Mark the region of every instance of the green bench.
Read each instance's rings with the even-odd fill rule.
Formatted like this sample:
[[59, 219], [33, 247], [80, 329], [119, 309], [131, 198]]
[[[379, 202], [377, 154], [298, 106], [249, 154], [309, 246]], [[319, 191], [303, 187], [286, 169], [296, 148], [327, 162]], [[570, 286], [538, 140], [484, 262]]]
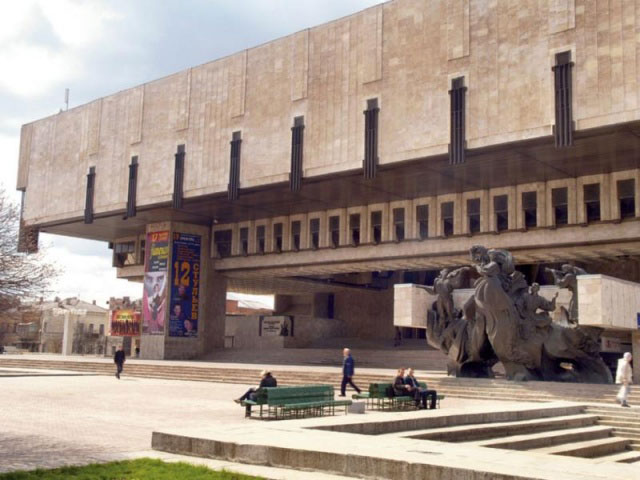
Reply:
[[352, 404], [352, 400], [334, 400], [334, 388], [330, 385], [308, 385], [306, 386], [288, 386], [258, 389], [255, 394], [255, 400], [246, 400], [242, 402], [243, 406], [258, 407], [259, 418], [274, 419], [301, 418], [313, 416], [335, 415], [336, 407], [343, 407], [346, 415], [348, 406]]
[[[389, 393], [392, 389], [393, 385], [390, 383], [371, 383], [367, 392], [352, 395], [353, 400], [365, 400], [367, 408], [383, 410], [403, 410], [416, 408], [415, 401], [413, 396], [390, 396]], [[438, 394], [436, 398], [436, 408], [440, 408], [440, 400], [444, 399], [445, 395]], [[421, 388], [426, 389], [428, 385], [424, 382], [417, 382]]]

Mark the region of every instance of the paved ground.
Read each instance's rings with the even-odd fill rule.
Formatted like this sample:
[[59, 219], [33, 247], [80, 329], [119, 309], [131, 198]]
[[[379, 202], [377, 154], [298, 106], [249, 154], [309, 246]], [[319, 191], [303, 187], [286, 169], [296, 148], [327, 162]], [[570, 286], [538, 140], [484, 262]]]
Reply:
[[[250, 386], [211, 383], [133, 378], [124, 376], [122, 380], [100, 375], [79, 375], [56, 371], [43, 371], [3, 368], [0, 374], [0, 472], [5, 471], [105, 461], [142, 456], [156, 456], [175, 459], [180, 457], [150, 451], [151, 432], [155, 430], [180, 429], [190, 430], [206, 426], [213, 429], [249, 427], [261, 422], [243, 419], [243, 410], [231, 401]], [[266, 476], [270, 478], [305, 478], [300, 472], [193, 459], [192, 461]], [[498, 403], [450, 398], [443, 408], [458, 408], [467, 405], [494, 405]], [[315, 472], [310, 478], [323, 478]]]

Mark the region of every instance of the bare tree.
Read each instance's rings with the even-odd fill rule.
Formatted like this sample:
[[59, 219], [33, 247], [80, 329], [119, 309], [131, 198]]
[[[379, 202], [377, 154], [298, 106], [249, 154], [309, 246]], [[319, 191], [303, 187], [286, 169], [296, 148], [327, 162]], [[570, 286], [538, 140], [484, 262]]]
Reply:
[[37, 233], [26, 229], [20, 232], [21, 217], [19, 207], [10, 200], [5, 190], [0, 185], [0, 314], [14, 310], [22, 300], [30, 300], [49, 294], [48, 287], [50, 283], [59, 273], [58, 268], [44, 259], [43, 251], [28, 254], [19, 252], [18, 246], [19, 234], [22, 236], [21, 240], [32, 246], [37, 240]]

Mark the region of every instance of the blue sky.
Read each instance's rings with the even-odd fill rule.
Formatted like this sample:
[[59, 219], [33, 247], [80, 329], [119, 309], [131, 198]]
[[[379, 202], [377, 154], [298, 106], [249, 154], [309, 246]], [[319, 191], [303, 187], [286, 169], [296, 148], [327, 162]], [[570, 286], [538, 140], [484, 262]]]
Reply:
[[[70, 106], [75, 106], [138, 84], [251, 47], [282, 36], [353, 13], [381, 2], [377, 0], [239, 0], [235, 2], [223, 0], [0, 0], [0, 17], [5, 20], [0, 31], [0, 149], [4, 168], [0, 169], [0, 182], [13, 196], [16, 178], [20, 125], [57, 112], [64, 106], [64, 88], [70, 88]], [[116, 279], [107, 244], [42, 234], [41, 241], [51, 258], [64, 268], [64, 273], [54, 287], [55, 294], [63, 297], [77, 295], [86, 300], [96, 300], [102, 304], [111, 296], [141, 296], [141, 286]]]

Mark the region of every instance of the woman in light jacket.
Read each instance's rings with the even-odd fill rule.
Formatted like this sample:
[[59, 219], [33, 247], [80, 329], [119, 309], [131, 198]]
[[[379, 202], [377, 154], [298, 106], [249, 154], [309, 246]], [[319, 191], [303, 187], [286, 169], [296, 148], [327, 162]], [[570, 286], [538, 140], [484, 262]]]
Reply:
[[630, 385], [632, 382], [632, 369], [631, 364], [632, 356], [630, 352], [626, 352], [620, 360], [619, 358], [616, 374], [616, 383], [622, 385], [618, 393], [617, 398], [618, 403], [623, 407], [629, 407], [627, 400], [630, 390]]

